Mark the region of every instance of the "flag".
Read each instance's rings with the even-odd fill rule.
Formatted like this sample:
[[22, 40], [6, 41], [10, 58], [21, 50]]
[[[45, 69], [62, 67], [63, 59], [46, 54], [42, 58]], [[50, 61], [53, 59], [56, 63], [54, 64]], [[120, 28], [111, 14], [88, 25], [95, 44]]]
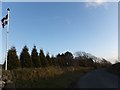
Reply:
[[4, 26], [8, 24], [8, 13], [1, 21], [2, 26], [4, 29]]

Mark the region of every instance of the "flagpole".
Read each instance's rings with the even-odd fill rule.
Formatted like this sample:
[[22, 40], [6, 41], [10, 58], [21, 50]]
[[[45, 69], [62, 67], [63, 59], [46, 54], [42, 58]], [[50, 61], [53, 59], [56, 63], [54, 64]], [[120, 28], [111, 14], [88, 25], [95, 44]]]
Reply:
[[8, 13], [8, 23], [6, 33], [6, 59], [5, 70], [7, 70], [7, 62], [8, 50], [8, 37], [9, 29], [9, 25], [10, 13], [10, 9], [9, 8], [7, 9]]

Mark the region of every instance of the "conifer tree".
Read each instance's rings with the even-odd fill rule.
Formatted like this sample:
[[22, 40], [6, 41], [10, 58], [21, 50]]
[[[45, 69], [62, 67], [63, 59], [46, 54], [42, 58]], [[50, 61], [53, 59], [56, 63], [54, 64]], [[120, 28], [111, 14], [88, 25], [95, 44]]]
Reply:
[[53, 66], [56, 66], [57, 64], [55, 57], [52, 55], [51, 57], [51, 61]]
[[8, 56], [7, 61], [8, 65], [7, 63], [8, 67], [8, 70], [20, 68], [20, 62], [17, 55], [16, 49], [17, 48], [13, 47], [8, 51], [8, 54], [7, 58]]
[[49, 53], [47, 53], [46, 57], [47, 63], [48, 61], [48, 66], [52, 66], [52, 61], [49, 55]]
[[34, 67], [40, 67], [40, 60], [38, 56], [38, 53], [35, 45], [32, 51], [31, 56], [32, 62]]
[[28, 50], [27, 46], [24, 46], [24, 47], [20, 55], [20, 59], [21, 67], [24, 68], [32, 67], [33, 66], [31, 58], [29, 53]]
[[41, 62], [41, 66], [43, 67], [47, 66], [47, 62], [43, 51], [44, 50], [40, 49], [39, 57]]

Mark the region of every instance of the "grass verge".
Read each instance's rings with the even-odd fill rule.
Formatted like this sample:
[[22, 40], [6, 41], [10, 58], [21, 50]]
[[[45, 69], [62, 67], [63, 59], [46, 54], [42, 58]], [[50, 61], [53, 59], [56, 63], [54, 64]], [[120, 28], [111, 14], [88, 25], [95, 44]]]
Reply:
[[[11, 80], [12, 80], [15, 87], [16, 88], [70, 88], [74, 87], [75, 83], [80, 79], [80, 77], [86, 73], [91, 71], [95, 69], [87, 67], [76, 67], [78, 68], [72, 67], [63, 68], [55, 67], [47, 67], [49, 68], [44, 68], [40, 69], [42, 68], [34, 69], [22, 69], [9, 71], [9, 75], [11, 71], [11, 78], [12, 76]], [[5, 72], [4, 73], [5, 75]]]

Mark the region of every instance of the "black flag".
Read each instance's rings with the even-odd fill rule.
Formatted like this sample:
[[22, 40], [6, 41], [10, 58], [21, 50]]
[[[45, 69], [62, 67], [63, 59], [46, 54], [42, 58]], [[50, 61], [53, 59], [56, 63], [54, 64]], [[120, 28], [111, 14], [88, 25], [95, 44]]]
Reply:
[[4, 29], [4, 26], [8, 24], [8, 14], [1, 20], [2, 26]]

